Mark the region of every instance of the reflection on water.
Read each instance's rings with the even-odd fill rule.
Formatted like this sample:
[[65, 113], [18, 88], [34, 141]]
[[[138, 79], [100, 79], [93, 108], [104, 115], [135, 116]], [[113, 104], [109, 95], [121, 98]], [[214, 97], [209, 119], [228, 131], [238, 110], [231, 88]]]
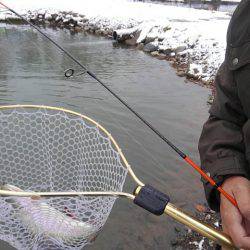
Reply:
[[[106, 127], [117, 140], [138, 176], [146, 183], [152, 184], [172, 197], [172, 202], [186, 209], [192, 209], [194, 203], [205, 201], [199, 177], [159, 139], [99, 85], [87, 76], [65, 79], [64, 72], [67, 68], [80, 69], [36, 32], [25, 26], [20, 27], [1, 25], [0, 30], [0, 105], [23, 103], [41, 104], [65, 107], [90, 116]], [[172, 140], [198, 162], [197, 144], [202, 125], [207, 116], [207, 107], [206, 103], [209, 91], [196, 85], [185, 83], [182, 78], [178, 78], [166, 62], [157, 60], [140, 51], [132, 49], [122, 49], [113, 45], [111, 40], [82, 34], [71, 35], [66, 31], [49, 29], [45, 32], [61, 44], [112, 88], [164, 134]], [[169, 249], [170, 241], [174, 234], [175, 223], [170, 219], [151, 215], [126, 200], [119, 200], [115, 205], [110, 217], [102, 232], [90, 249]], [[136, 185], [128, 178], [125, 190], [131, 192]]]

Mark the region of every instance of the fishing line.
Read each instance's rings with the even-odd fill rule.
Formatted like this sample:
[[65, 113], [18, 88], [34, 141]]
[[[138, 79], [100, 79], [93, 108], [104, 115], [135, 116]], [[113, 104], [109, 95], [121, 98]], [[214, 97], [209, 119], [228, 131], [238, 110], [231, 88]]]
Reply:
[[[56, 65], [58, 66], [56, 67], [60, 69], [59, 70], [65, 72], [65, 67], [63, 68], [60, 63], [57, 62], [50, 54], [43, 50], [38, 46], [36, 42], [35, 42], [31, 39], [30, 38], [28, 42], [33, 45], [36, 50], [40, 51], [40, 53], [44, 55], [49, 59], [47, 60], [51, 62], [53, 66]], [[11, 25], [15, 25], [8, 19], [7, 18], [6, 22]], [[26, 35], [26, 33], [20, 33], [20, 37], [25, 37]], [[53, 77], [60, 77], [61, 79], [62, 75], [60, 74], [61, 75], [57, 75], [53, 74]], [[90, 97], [86, 97], [84, 98], [89, 98], [93, 100], [95, 98]], [[29, 73], [29, 78], [33, 77], [37, 77], [35, 76], [31, 76]], [[52, 71], [50, 68], [49, 73], [53, 72]], [[83, 106], [83, 108], [86, 113], [87, 114], [86, 110]], [[56, 73], [59, 71], [57, 70], [52, 70], [55, 71]], [[15, 78], [19, 77], [20, 75], [19, 76], [15, 75]], [[45, 37], [41, 36], [42, 39], [45, 39], [43, 38]], [[12, 39], [10, 39], [10, 40], [12, 44]], [[1, 77], [1, 73], [0, 75]], [[14, 45], [13, 46], [14, 48]], [[50, 77], [51, 79], [51, 76]]]
[[206, 180], [223, 195], [236, 207], [237, 207], [237, 203], [235, 199], [229, 194], [220, 186], [207, 174], [183, 152], [177, 147], [158, 130], [150, 123], [146, 120], [136, 111], [124, 100], [116, 93], [96, 76], [94, 73], [89, 70], [71, 54], [60, 45], [52, 39], [45, 33], [39, 28], [14, 10], [10, 8], [1, 2], [0, 3], [0, 4], [6, 8], [17, 16], [22, 20], [26, 22], [32, 27], [45, 37], [52, 43], [61, 51], [65, 54], [70, 58], [85, 71], [88, 75], [94, 79], [101, 85], [118, 100], [138, 118], [148, 127], [160, 138], [166, 143], [182, 158], [191, 166]]
[[[116, 124], [120, 125], [119, 126], [119, 130], [120, 128], [126, 136], [131, 139], [131, 141], [135, 143], [136, 145], [140, 146], [140, 150], [141, 149], [145, 152], [147, 156], [149, 156], [154, 164], [154, 168], [159, 168], [160, 165], [162, 165], [159, 160], [157, 160], [154, 156], [154, 154], [147, 149], [144, 145], [131, 134], [129, 132], [127, 128], [120, 122], [118, 118], [114, 119], [114, 117], [105, 109], [104, 109], [101, 104], [99, 107], [105, 114], [108, 118], [110, 120]], [[104, 99], [102, 102], [106, 103], [107, 107], [108, 105], [108, 104]]]
[[[144, 151], [151, 159], [154, 164], [154, 168], [155, 167], [162, 165], [154, 156], [153, 153], [148, 150], [142, 143], [135, 139], [135, 136], [132, 136], [128, 131], [124, 125], [120, 122], [118, 118], [116, 119], [114, 119], [114, 117], [110, 115], [110, 114], [107, 110], [106, 111], [102, 105], [98, 105], [98, 106], [105, 114], [109, 119], [110, 120], [119, 125], [120, 127], [127, 136]], [[71, 73], [67, 76], [65, 77], [69, 78], [69, 76], [78, 76], [83, 74], [87, 72], [84, 72], [75, 74], [75, 70], [74, 70], [70, 68], [65, 71], [65, 68], [64, 68], [59, 64], [47, 53], [40, 48], [37, 44], [37, 43], [32, 40], [29, 40], [29, 42], [33, 44], [36, 49], [45, 54], [52, 63], [53, 65], [57, 65], [62, 70], [66, 73], [67, 72]], [[107, 107], [108, 105], [108, 104], [103, 98], [102, 102], [106, 103]], [[87, 114], [86, 110], [83, 104], [83, 107], [81, 106], [85, 112]], [[12, 24], [10, 20], [7, 21], [11, 26]], [[131, 80], [132, 82], [132, 79], [126, 76], [126, 78]], [[26, 36], [22, 34], [21, 34], [21, 36]], [[94, 99], [90, 97], [93, 101]], [[96, 103], [97, 103], [96, 99], [95, 102]]]
[[[43, 50], [31, 39], [29, 39], [29, 43], [34, 45], [35, 48], [39, 51], [41, 52], [39, 53], [46, 55], [46, 58], [48, 58], [48, 60], [52, 62], [52, 65], [58, 65], [56, 66], [60, 68], [59, 69], [63, 70], [64, 72], [65, 68], [61, 68], [63, 67], [55, 61], [52, 57], [52, 56], [47, 53]], [[5, 21], [10, 25], [16, 25], [10, 21], [10, 19], [6, 19]], [[15, 47], [13, 41], [11, 40], [14, 40], [9, 38], [7, 39], [6, 39], [9, 43], [10, 41], [13, 46], [14, 47]], [[42, 77], [40, 76], [30, 75], [29, 73], [29, 78], [38, 77]], [[26, 35], [27, 34], [19, 33], [20, 37], [25, 37]], [[57, 75], [53, 74], [53, 76], [57, 77], [61, 77], [61, 73], [60, 75]], [[18, 77], [24, 77], [19, 75], [17, 75], [19, 76], [15, 75], [13, 76]], [[58, 72], [58, 70], [55, 70], [55, 72]], [[52, 71], [50, 68], [50, 72]], [[43, 38], [42, 36], [41, 38]]]

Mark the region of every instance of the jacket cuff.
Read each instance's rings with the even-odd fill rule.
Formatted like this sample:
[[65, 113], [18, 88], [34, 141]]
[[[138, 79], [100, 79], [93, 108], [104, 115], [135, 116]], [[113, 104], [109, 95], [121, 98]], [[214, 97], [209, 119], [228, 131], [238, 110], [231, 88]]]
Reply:
[[[208, 175], [212, 177], [219, 187], [227, 178], [228, 178], [232, 176], [242, 176], [248, 178], [249, 178], [250, 174], [247, 170], [248, 169], [247, 165], [248, 165], [247, 161], [242, 157], [231, 156], [231, 157], [222, 158], [217, 160], [213, 162], [207, 162], [204, 164], [204, 168]], [[206, 198], [211, 209], [218, 212], [220, 207], [220, 195], [218, 191], [207, 181], [202, 178], [203, 185], [205, 190]]]

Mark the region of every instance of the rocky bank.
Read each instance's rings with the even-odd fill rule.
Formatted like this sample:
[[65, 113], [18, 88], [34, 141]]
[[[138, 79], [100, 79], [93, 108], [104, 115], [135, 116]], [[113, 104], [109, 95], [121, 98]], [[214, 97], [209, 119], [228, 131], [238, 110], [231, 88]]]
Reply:
[[[220, 38], [225, 35], [216, 36], [211, 38], [211, 34], [206, 34], [201, 31], [201, 26], [204, 26], [210, 32], [213, 27], [210, 27], [211, 23], [206, 19], [201, 21], [201, 17], [195, 19], [187, 26], [189, 18], [183, 20], [165, 21], [161, 22], [153, 20], [147, 20], [142, 22], [132, 19], [127, 22], [115, 22], [111, 23], [110, 18], [103, 18], [99, 16], [95, 17], [91, 17], [71, 11], [34, 10], [22, 13], [27, 19], [36, 24], [56, 28], [64, 28], [68, 29], [72, 32], [86, 32], [114, 39], [118, 43], [124, 44], [128, 46], [133, 46], [161, 60], [169, 61], [172, 66], [176, 69], [177, 73], [180, 77], [185, 77], [199, 84], [212, 88], [216, 72], [220, 64], [223, 60], [225, 48], [225, 42], [220, 42]], [[2, 11], [0, 14], [0, 22], [12, 23], [22, 23], [21, 20], [9, 11]], [[213, 25], [217, 22], [224, 27], [225, 31], [230, 17], [225, 14], [211, 14], [214, 20]], [[206, 15], [210, 15], [206, 11]]]

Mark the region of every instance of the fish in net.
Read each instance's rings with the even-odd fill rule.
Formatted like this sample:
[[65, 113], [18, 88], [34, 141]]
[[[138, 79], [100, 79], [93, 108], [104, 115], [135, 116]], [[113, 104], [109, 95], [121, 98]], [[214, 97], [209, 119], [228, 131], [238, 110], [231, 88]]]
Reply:
[[[44, 109], [28, 109], [23, 108], [0, 111], [0, 167], [1, 171], [0, 178], [2, 185], [2, 190], [17, 191], [58, 192], [63, 191], [121, 191], [128, 171], [122, 164], [119, 154], [113, 145], [109, 137], [102, 132], [96, 125], [82, 118], [63, 111]], [[0, 197], [0, 239], [4, 240], [19, 249], [42, 249], [45, 241], [49, 249], [80, 249], [86, 244], [94, 240], [97, 234], [104, 224], [108, 217], [116, 198], [97, 196], [93, 197], [79, 196], [77, 197], [49, 197], [45, 199], [30, 197]]]
[[[226, 247], [232, 247], [233, 243], [228, 236], [188, 215], [169, 202], [169, 197], [151, 186], [143, 184], [136, 176], [117, 143], [104, 127], [88, 117], [73, 111], [55, 107], [32, 105], [15, 105], [11, 106], [0, 106], [0, 238], [18, 249], [81, 249], [86, 245], [93, 242], [104, 225], [118, 196], [131, 199], [137, 205], [156, 215], [166, 214], [170, 216], [212, 240]], [[128, 172], [137, 185], [133, 194], [123, 192], [123, 186]]]

